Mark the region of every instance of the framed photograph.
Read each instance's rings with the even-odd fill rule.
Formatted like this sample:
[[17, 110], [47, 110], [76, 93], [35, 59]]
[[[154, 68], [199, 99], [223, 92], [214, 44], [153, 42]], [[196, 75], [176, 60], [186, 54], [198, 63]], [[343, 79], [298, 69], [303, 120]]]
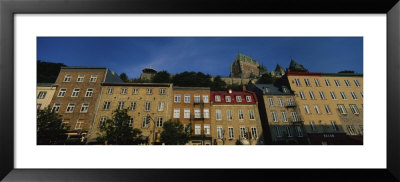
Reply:
[[[1, 65], [0, 80], [3, 87], [0, 98], [3, 105], [0, 124], [1, 136], [1, 179], [8, 181], [32, 180], [113, 181], [150, 180], [181, 180], [195, 178], [199, 180], [223, 180], [222, 176], [231, 176], [243, 180], [269, 176], [274, 180], [302, 180], [306, 181], [335, 180], [365, 180], [400, 181], [398, 138], [399, 123], [397, 94], [398, 90], [399, 28], [400, 7], [397, 1], [380, 2], [376, 1], [336, 1], [320, 2], [308, 1], [300, 3], [288, 1], [244, 2], [179, 1], [119, 2], [104, 0], [99, 2], [85, 1], [32, 1], [0, 2], [1, 24]], [[299, 102], [307, 112], [330, 111], [332, 107], [338, 107], [338, 113], [359, 117], [360, 111], [364, 119], [347, 121], [356, 127], [339, 128], [333, 120], [323, 130], [342, 130], [354, 136], [350, 146], [347, 138], [339, 141], [337, 132], [309, 135], [306, 141], [300, 126], [282, 127], [270, 141], [258, 140], [262, 126], [250, 125], [214, 127], [213, 118], [231, 117], [232, 113], [222, 107], [226, 105], [242, 102], [242, 98], [230, 95], [238, 89], [243, 93], [253, 92], [281, 94], [279, 98], [287, 92], [288, 101], [292, 90], [298, 98], [322, 96], [307, 90], [305, 96], [293, 87], [300, 84], [296, 76], [307, 76], [301, 84], [310, 85], [309, 79], [316, 82], [314, 76], [333, 77], [339, 74], [316, 73], [325, 72], [322, 67], [341, 69], [330, 72], [345, 71], [341, 74], [361, 73], [361, 80], [334, 79], [331, 84], [361, 87], [361, 91], [328, 95], [334, 99], [357, 101], [357, 105], [350, 103], [348, 110], [339, 103], [326, 104], [324, 108]], [[93, 135], [81, 116], [62, 121], [67, 125], [71, 122], [75, 130], [68, 130], [68, 144], [91, 143], [96, 145], [49, 145], [60, 141], [38, 140], [36, 121], [36, 109], [46, 103], [36, 103], [38, 97], [44, 98], [46, 91], [36, 94], [37, 60], [44, 58], [58, 59], [57, 50], [76, 60], [68, 63], [66, 67], [58, 74], [57, 86], [61, 85], [74, 100], [80, 93], [86, 95], [79, 104], [58, 101], [50, 104], [57, 110], [61, 102], [63, 113], [71, 114], [74, 109], [86, 114], [99, 113], [92, 120], [108, 122], [110, 104], [121, 110], [125, 106], [132, 111], [139, 107], [146, 112], [133, 116], [141, 121], [138, 126], [145, 134], [135, 139], [134, 144], [154, 144], [149, 146], [119, 145], [121, 141]], [[144, 94], [134, 88], [143, 86], [139, 79], [131, 83], [115, 82], [124, 78], [116, 74], [133, 71], [137, 75], [141, 71], [140, 79], [154, 79], [155, 69], [170, 70], [174, 67], [197, 71], [204, 67], [206, 74], [209, 70], [214, 81], [216, 75], [222, 75], [223, 82], [236, 82], [240, 79], [250, 83], [252, 78], [267, 79], [260, 76], [262, 71], [277, 79], [284, 69], [272, 69], [271, 64], [276, 52], [285, 49], [284, 54], [295, 54], [308, 45], [311, 51], [322, 52], [330, 49], [314, 42], [328, 40], [332, 42], [331, 54], [337, 54], [335, 49], [342, 49], [345, 53], [336, 57], [339, 61], [333, 61], [329, 56], [323, 57], [310, 53], [308, 59], [317, 61], [306, 63], [312, 68], [295, 63], [296, 57], [290, 58], [291, 62], [286, 74], [291, 88], [275, 88], [255, 82], [246, 88], [232, 88], [225, 92], [196, 87], [201, 94], [189, 95], [190, 89], [168, 84], [151, 84]], [[211, 146], [166, 146], [167, 140], [160, 140], [159, 132], [168, 115], [185, 120], [187, 113], [187, 118], [194, 117], [193, 133], [203, 134], [203, 138], [191, 139], [190, 144]], [[96, 102], [104, 103], [104, 109], [94, 111], [90, 100], [100, 88], [94, 86], [77, 88], [64, 85], [72, 80], [74, 84], [87, 79], [89, 85], [97, 80], [112, 80], [101, 85], [105, 90]], [[128, 99], [136, 94], [142, 98], [146, 98], [157, 91], [157, 100], [172, 93], [177, 97], [170, 107], [168, 102], [135, 102]], [[103, 55], [105, 43], [115, 47], [115, 53], [105, 61], [100, 57], [92, 63], [80, 60], [72, 55]], [[255, 94], [243, 95], [243, 102], [249, 102], [241, 115], [257, 121], [259, 115], [258, 110], [247, 109], [259, 96]], [[302, 120], [304, 116], [298, 116], [289, 110], [276, 113], [267, 111], [274, 120]], [[192, 101], [196, 103], [212, 103], [207, 109], [194, 106], [192, 111], [184, 109], [159, 115], [163, 109], [181, 107]], [[239, 49], [235, 61], [224, 62], [201, 56], [220, 54], [226, 56], [233, 53], [227, 50]], [[106, 76], [96, 73], [75, 75], [74, 70], [99, 71], [92, 66], [103, 66], [117, 69], [117, 73], [104, 69]], [[127, 96], [129, 103], [107, 103], [113, 90]], [[130, 57], [120, 57], [115, 55], [146, 51], [156, 56], [151, 58], [134, 54]], [[247, 55], [246, 51], [256, 55], [268, 55], [260, 62]], [[143, 114], [150, 110], [150, 106], [158, 105], [158, 114]], [[74, 49], [51, 49], [58, 45], [73, 45]], [[203, 113], [210, 123], [196, 124], [197, 120], [202, 119]], [[286, 137], [301, 136], [303, 140], [293, 138], [281, 140], [281, 130]], [[344, 40], [354, 39], [356, 46], [348, 47]], [[306, 119], [311, 131], [315, 129], [310, 117]], [[349, 68], [352, 63], [345, 59], [360, 60], [354, 62], [357, 66]], [[63, 97], [64, 90], [57, 88], [58, 97]], [[261, 42], [270, 42], [270, 46], [263, 49]], [[170, 53], [168, 58], [161, 58], [164, 51]], [[234, 131], [242, 134], [235, 141]], [[118, 47], [126, 42], [130, 47]], [[196, 53], [184, 49], [198, 49]], [[132, 129], [137, 125], [132, 118]], [[260, 143], [275, 144], [251, 146]], [[269, 69], [263, 67], [266, 60]], [[114, 145], [98, 145], [101, 142]], [[247, 48], [240, 45], [252, 44]], [[269, 106], [275, 102], [271, 98]], [[288, 118], [285, 112], [292, 113]], [[204, 61], [195, 61], [195, 57]], [[212, 69], [205, 65], [214, 65]], [[319, 144], [337, 144], [325, 146]], [[221, 176], [213, 179], [209, 176]]]

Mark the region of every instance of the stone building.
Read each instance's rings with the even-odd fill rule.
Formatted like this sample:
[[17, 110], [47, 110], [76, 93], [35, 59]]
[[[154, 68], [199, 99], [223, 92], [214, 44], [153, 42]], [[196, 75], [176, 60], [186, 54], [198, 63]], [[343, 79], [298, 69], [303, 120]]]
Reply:
[[144, 68], [142, 71], [141, 76], [140, 74], [140, 79], [145, 80], [151, 80], [152, 78], [157, 72], [156, 70], [150, 67], [148, 68]]
[[262, 123], [264, 134], [266, 144], [309, 144], [308, 139], [304, 129], [303, 121], [299, 113], [297, 104], [296, 104], [293, 92], [291, 92], [289, 88], [285, 86], [278, 87], [271, 84], [249, 84], [248, 88], [256, 93], [259, 103], [259, 108], [260, 116]]
[[283, 77], [281, 76], [285, 75], [285, 71], [284, 68], [282, 68], [278, 63], [274, 71], [271, 71], [271, 76], [276, 77]]
[[266, 68], [262, 65], [259, 64], [258, 61], [254, 60], [252, 57], [239, 53], [232, 64], [230, 66], [230, 77], [239, 78], [254, 78], [259, 76], [267, 72]]
[[57, 86], [56, 84], [50, 83], [38, 83], [37, 86], [37, 95], [36, 99], [37, 103], [36, 108], [41, 110], [44, 109], [49, 106], [52, 99], [56, 90]]
[[263, 144], [263, 131], [257, 105], [258, 101], [255, 93], [246, 90], [239, 92], [230, 90], [228, 91], [211, 91], [211, 127], [213, 142], [214, 145], [234, 145], [241, 144], [248, 145]]
[[172, 98], [172, 84], [166, 83], [116, 83], [104, 82], [100, 91], [100, 97], [98, 107], [96, 110], [96, 115], [94, 120], [91, 124], [91, 130], [90, 130], [87, 143], [92, 144], [96, 143], [96, 138], [102, 134], [100, 131], [100, 124], [108, 119], [112, 119], [113, 111], [117, 110], [128, 109], [128, 114], [132, 119], [129, 123], [129, 127], [141, 129], [142, 133], [142, 139], [145, 144], [152, 144], [159, 141], [160, 134], [162, 130], [163, 123], [171, 118]]
[[178, 119], [185, 127], [190, 124], [193, 132], [190, 140], [189, 144], [194, 145], [211, 145], [212, 140], [211, 136], [210, 103], [210, 87], [174, 87], [173, 90], [172, 110], [171, 109], [172, 119]]
[[50, 107], [61, 116], [69, 131], [67, 142], [77, 143], [84, 142], [85, 138], [90, 127], [90, 125], [94, 118], [100, 94], [102, 82], [122, 82], [117, 75], [114, 74], [106, 68], [98, 67], [62, 67], [56, 81], [57, 87], [54, 95], [50, 104]]
[[304, 119], [306, 131], [310, 139], [311, 144], [358, 144], [362, 143], [363, 127], [363, 78], [362, 74], [344, 73], [333, 74], [323, 73], [295, 72], [287, 72], [287, 78], [292, 91], [294, 91], [296, 100], [301, 112], [301, 117]]

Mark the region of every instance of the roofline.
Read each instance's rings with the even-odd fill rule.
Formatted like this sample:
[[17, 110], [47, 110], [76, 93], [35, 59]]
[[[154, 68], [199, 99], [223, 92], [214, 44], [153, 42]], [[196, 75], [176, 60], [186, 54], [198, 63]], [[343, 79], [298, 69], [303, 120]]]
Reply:
[[210, 90], [210, 87], [184, 87], [174, 86], [173, 89], [176, 90]]
[[61, 69], [108, 69], [105, 67], [81, 67], [75, 66], [77, 67], [72, 66], [70, 67], [61, 67]]
[[100, 84], [103, 86], [148, 86], [161, 87], [165, 86], [168, 87], [172, 86], [172, 83], [120, 83], [108, 82], [104, 82]]
[[288, 71], [286, 74], [288, 75], [286, 76], [332, 76], [349, 77], [362, 77], [363, 75], [364, 74], [350, 73], [329, 73], [313, 72], [292, 72]]

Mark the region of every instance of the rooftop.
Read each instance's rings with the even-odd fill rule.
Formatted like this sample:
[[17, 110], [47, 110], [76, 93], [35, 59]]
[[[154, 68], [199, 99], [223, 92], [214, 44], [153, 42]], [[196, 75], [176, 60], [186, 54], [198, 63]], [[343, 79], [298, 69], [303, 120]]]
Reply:
[[210, 90], [210, 87], [184, 87], [174, 86], [173, 89], [176, 90]]
[[105, 82], [100, 85], [105, 86], [139, 86], [146, 87], [144, 86], [153, 87], [169, 87], [173, 85], [169, 83], [119, 83], [109, 82]]
[[[254, 92], [248, 91], [230, 91], [232, 92], [226, 91], [212, 91], [210, 92], [211, 98], [211, 102], [212, 100], [213, 104], [256, 104], [258, 101], [256, 96]], [[220, 96], [221, 101], [217, 101], [215, 100], [215, 96]], [[226, 101], [226, 96], [230, 96], [231, 101], [229, 102]], [[237, 101], [236, 98], [236, 96], [241, 96], [241, 101]], [[251, 96], [251, 101], [247, 101], [246, 98], [246, 96]]]
[[[280, 87], [282, 88], [276, 86], [272, 84], [254, 84], [255, 87], [262, 91], [264, 95], [293, 95], [288, 87], [284, 86]], [[286, 88], [288, 92], [284, 92], [283, 88]]]

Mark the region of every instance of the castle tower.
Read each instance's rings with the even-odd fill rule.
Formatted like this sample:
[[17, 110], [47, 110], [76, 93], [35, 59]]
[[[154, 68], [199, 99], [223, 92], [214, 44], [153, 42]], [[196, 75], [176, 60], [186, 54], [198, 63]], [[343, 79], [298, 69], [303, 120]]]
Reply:
[[260, 74], [260, 66], [258, 62], [256, 60], [249, 56], [239, 53], [238, 54], [233, 63], [231, 66], [231, 71], [230, 75], [231, 77], [240, 78], [248, 78], [261, 75]]

